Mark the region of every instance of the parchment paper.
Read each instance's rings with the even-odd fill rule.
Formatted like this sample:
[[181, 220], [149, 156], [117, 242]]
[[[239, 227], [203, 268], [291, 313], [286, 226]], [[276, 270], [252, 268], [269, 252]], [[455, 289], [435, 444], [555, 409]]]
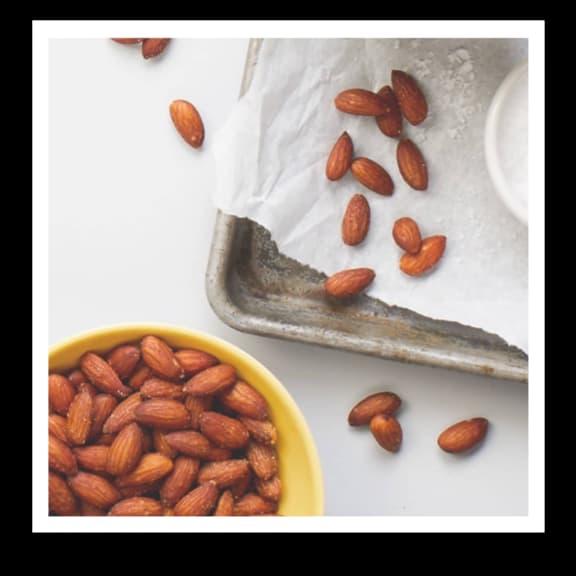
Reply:
[[[527, 229], [510, 215], [494, 190], [485, 166], [483, 143], [485, 117], [492, 96], [508, 72], [528, 56], [526, 39], [414, 39], [294, 40], [264, 40], [251, 87], [216, 138], [214, 149], [219, 169], [215, 203], [224, 212], [253, 219], [268, 228], [283, 253], [328, 274], [351, 267], [372, 267], [378, 275], [367, 293], [385, 302], [405, 307], [433, 318], [457, 321], [500, 335], [508, 342], [527, 351], [528, 337], [527, 279]], [[427, 96], [430, 114], [419, 127], [404, 122], [404, 134], [419, 145], [429, 166], [429, 190], [414, 191], [402, 180], [396, 164], [396, 141], [382, 134], [371, 117], [357, 117], [338, 112], [332, 103], [335, 95], [346, 88], [359, 87], [375, 90], [390, 82], [390, 71], [398, 68], [415, 75]], [[446, 234], [448, 247], [438, 268], [422, 278], [404, 276], [397, 267], [401, 252], [390, 236], [395, 219], [409, 215], [419, 223], [423, 235]], [[345, 129], [351, 134], [357, 156], [366, 156], [386, 167], [395, 183], [394, 195], [384, 198], [362, 187], [350, 174], [335, 183], [325, 178], [325, 161], [336, 139]], [[340, 234], [341, 220], [351, 195], [363, 192], [371, 205], [372, 223], [367, 239], [358, 248], [343, 245]]]

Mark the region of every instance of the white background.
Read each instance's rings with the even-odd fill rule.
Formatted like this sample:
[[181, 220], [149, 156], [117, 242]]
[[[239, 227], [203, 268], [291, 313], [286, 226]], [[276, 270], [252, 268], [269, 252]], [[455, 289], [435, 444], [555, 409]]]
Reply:
[[[55, 40], [50, 43], [49, 133], [50, 167], [49, 214], [49, 340], [52, 345], [64, 338], [95, 327], [123, 322], [168, 322], [209, 332], [236, 344], [265, 364], [284, 384], [299, 405], [310, 427], [320, 453], [326, 492], [326, 514], [339, 515], [527, 515], [528, 482], [527, 461], [527, 385], [402, 364], [352, 354], [243, 334], [226, 327], [211, 311], [204, 292], [204, 277], [215, 218], [210, 198], [216, 172], [227, 167], [214, 165], [210, 152], [212, 137], [236, 102], [243, 68], [246, 40], [175, 40], [158, 61], [144, 61], [136, 49], [104, 40]], [[350, 429], [345, 421], [350, 408], [365, 395], [381, 390], [395, 390], [405, 401], [398, 417], [404, 429], [404, 443], [398, 455], [388, 454], [378, 447], [366, 430]], [[477, 415], [486, 416], [492, 424], [484, 446], [468, 457], [455, 457], [440, 452], [435, 443], [438, 432], [457, 420]], [[206, 128], [205, 146], [198, 152], [180, 140], [169, 119], [168, 104], [175, 98], [190, 99], [202, 113]]]

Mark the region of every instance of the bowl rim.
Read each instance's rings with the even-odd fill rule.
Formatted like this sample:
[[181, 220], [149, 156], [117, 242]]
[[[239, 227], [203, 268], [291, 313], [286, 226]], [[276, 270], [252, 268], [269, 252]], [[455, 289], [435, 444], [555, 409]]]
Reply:
[[183, 327], [168, 323], [133, 322], [110, 325], [88, 330], [66, 338], [49, 347], [49, 358], [80, 341], [131, 330], [139, 330], [153, 334], [157, 332], [169, 332], [176, 333], [184, 337], [189, 336], [207, 341], [216, 347], [225, 348], [234, 355], [241, 358], [245, 363], [254, 365], [274, 387], [282, 399], [282, 403], [288, 407], [297, 423], [302, 435], [304, 444], [308, 453], [314, 492], [317, 496], [314, 500], [314, 508], [313, 515], [324, 516], [325, 500], [323, 478], [319, 455], [315, 442], [308, 425], [299, 407], [288, 391], [273, 373], [257, 359], [237, 346], [221, 338], [200, 330]]

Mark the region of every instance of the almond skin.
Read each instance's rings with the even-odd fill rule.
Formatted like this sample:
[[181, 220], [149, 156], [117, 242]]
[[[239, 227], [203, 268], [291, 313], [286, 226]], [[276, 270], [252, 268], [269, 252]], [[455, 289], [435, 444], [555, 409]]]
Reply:
[[386, 106], [382, 99], [375, 93], [364, 89], [355, 88], [343, 91], [337, 95], [334, 102], [337, 109], [343, 112], [356, 115], [378, 116], [386, 113]]
[[275, 448], [254, 442], [250, 442], [247, 448], [246, 455], [254, 474], [259, 478], [263, 480], [268, 480], [274, 476], [278, 470], [278, 462]]
[[404, 217], [397, 220], [394, 224], [392, 233], [395, 241], [398, 246], [410, 254], [417, 254], [420, 250], [422, 243], [421, 234], [417, 223], [412, 218]]
[[199, 419], [201, 432], [213, 443], [217, 446], [228, 449], [234, 450], [242, 448], [248, 443], [249, 437], [249, 433], [245, 426], [238, 420], [225, 416], [217, 412], [203, 412]]
[[231, 491], [227, 490], [221, 494], [217, 504], [213, 516], [232, 516], [234, 507], [234, 499], [233, 495]]
[[150, 367], [153, 372], [162, 377], [170, 380], [180, 378], [185, 374], [178, 362], [171, 348], [161, 339], [155, 336], [145, 336], [141, 342], [141, 351], [144, 362]]
[[163, 52], [170, 41], [170, 38], [149, 38], [143, 40], [142, 45], [142, 55], [145, 59], [149, 59], [155, 57], [159, 55]]
[[72, 475], [77, 473], [77, 464], [76, 459], [72, 451], [68, 445], [50, 434], [48, 441], [49, 451], [49, 468], [54, 471], [63, 473], [67, 475]]
[[359, 182], [367, 188], [379, 194], [388, 196], [393, 194], [394, 186], [392, 179], [386, 170], [377, 163], [367, 158], [359, 157], [353, 161], [350, 168], [353, 175]]
[[263, 480], [258, 478], [255, 480], [255, 484], [257, 491], [259, 495], [267, 500], [271, 500], [277, 503], [280, 499], [282, 494], [282, 486], [279, 477], [275, 475], [271, 478], [267, 480]]
[[349, 426], [359, 426], [368, 425], [374, 416], [381, 414], [393, 415], [401, 405], [401, 398], [392, 392], [382, 392], [368, 396], [355, 405], [349, 414], [348, 419]]
[[183, 387], [181, 384], [177, 384], [156, 378], [150, 378], [144, 383], [140, 389], [140, 393], [143, 399], [154, 398], [162, 398], [178, 400], [182, 400], [184, 397]]
[[357, 269], [350, 269], [339, 272], [326, 279], [324, 283], [324, 287], [326, 294], [334, 298], [348, 298], [357, 295], [370, 285], [375, 276], [374, 270], [367, 268], [359, 268]]
[[248, 475], [250, 470], [248, 461], [244, 459], [234, 459], [217, 462], [211, 462], [203, 465], [200, 470], [197, 481], [201, 484], [208, 482], [213, 482], [220, 488], [226, 488], [235, 485]]
[[123, 385], [119, 377], [111, 366], [102, 358], [95, 353], [89, 352], [84, 355], [81, 360], [81, 369], [95, 387], [101, 391], [112, 395], [119, 398], [127, 397], [132, 393], [131, 389]]
[[399, 423], [394, 416], [379, 414], [374, 416], [370, 422], [370, 431], [380, 446], [391, 452], [396, 452], [399, 450], [402, 440], [402, 430]]
[[118, 488], [134, 487], [152, 483], [164, 477], [171, 472], [174, 463], [164, 455], [156, 453], [149, 453], [143, 455], [135, 469], [128, 474], [124, 476], [119, 477], [116, 482]]
[[221, 393], [233, 386], [236, 381], [236, 371], [234, 367], [226, 364], [222, 364], [208, 368], [194, 376], [184, 385], [184, 393], [199, 396], [208, 396]]
[[180, 456], [175, 459], [173, 469], [165, 479], [160, 490], [160, 496], [162, 504], [168, 508], [173, 507], [184, 495], [190, 491], [197, 478], [200, 467], [199, 460], [185, 456]]
[[110, 415], [103, 424], [102, 432], [105, 434], [114, 434], [121, 430], [125, 426], [135, 420], [135, 411], [142, 401], [140, 394], [136, 392], [118, 404], [113, 410]]
[[185, 349], [175, 352], [175, 356], [186, 376], [190, 376], [194, 374], [219, 363], [219, 360], [213, 356], [203, 351], [191, 349]]
[[267, 403], [264, 397], [252, 386], [244, 381], [238, 380], [231, 389], [226, 392], [219, 397], [220, 404], [224, 407], [234, 412], [239, 415], [259, 420], [263, 420], [267, 418]]
[[391, 75], [392, 85], [400, 108], [405, 118], [413, 125], [418, 125], [427, 117], [428, 111], [428, 107], [426, 99], [415, 79], [407, 73], [397, 70], [393, 70]]
[[100, 473], [105, 473], [109, 449], [109, 446], [102, 446], [96, 445], [94, 446], [90, 446], [75, 448], [73, 452], [80, 468], [91, 472]]
[[49, 491], [48, 493], [49, 511], [62, 516], [67, 516], [76, 515], [79, 509], [77, 500], [64, 479], [58, 475], [51, 472], [49, 472]]
[[477, 417], [456, 423], [445, 430], [438, 437], [437, 442], [440, 448], [446, 452], [453, 453], [459, 453], [470, 449], [480, 443], [485, 437], [488, 426], [488, 422], [487, 418]]
[[326, 176], [329, 180], [334, 181], [341, 179], [346, 173], [350, 167], [353, 156], [353, 143], [348, 133], [345, 130], [340, 136], [331, 151], [326, 164]]
[[173, 449], [181, 453], [194, 458], [204, 458], [208, 453], [210, 449], [210, 443], [208, 439], [200, 433], [191, 430], [167, 433], [164, 437], [167, 444]]
[[134, 414], [135, 420], [141, 424], [155, 428], [174, 430], [188, 428], [190, 425], [190, 415], [183, 404], [175, 400], [165, 399], [150, 399], [143, 402], [137, 406]]
[[118, 489], [110, 482], [104, 478], [95, 474], [84, 472], [80, 472], [69, 480], [69, 484], [71, 489], [80, 499], [90, 504], [99, 508], [106, 509], [122, 498], [122, 496]]
[[108, 514], [111, 516], [160, 516], [164, 515], [164, 510], [161, 503], [152, 498], [144, 497], [131, 497], [117, 502], [110, 510]]
[[261, 443], [272, 446], [276, 445], [277, 439], [277, 430], [274, 424], [268, 420], [262, 421], [252, 419], [243, 417], [238, 418], [247, 429], [251, 438]]
[[441, 258], [444, 252], [446, 243], [446, 237], [442, 235], [437, 235], [423, 239], [420, 251], [416, 255], [404, 254], [400, 261], [400, 269], [406, 274], [412, 276], [419, 276], [427, 272], [437, 264]]
[[219, 494], [218, 489], [214, 483], [209, 482], [196, 488], [183, 497], [174, 507], [174, 514], [177, 516], [204, 516], [209, 514], [216, 504]]
[[143, 433], [137, 423], [131, 423], [122, 429], [118, 434], [109, 448], [106, 466], [106, 471], [112, 475], [123, 476], [127, 474], [133, 470], [139, 462], [143, 452]]
[[386, 112], [376, 117], [376, 122], [379, 128], [385, 135], [393, 138], [397, 137], [401, 134], [402, 126], [402, 114], [395, 95], [391, 87], [389, 86], [383, 86], [378, 92], [378, 94], [385, 104], [386, 108]]
[[343, 218], [341, 230], [343, 242], [348, 245], [353, 246], [360, 244], [365, 238], [368, 232], [370, 224], [370, 207], [368, 202], [362, 194], [356, 194], [350, 200]]
[[126, 379], [131, 376], [139, 361], [141, 356], [139, 348], [133, 345], [121, 345], [110, 352], [107, 357], [108, 362], [121, 379]]
[[112, 413], [118, 404], [115, 398], [108, 394], [98, 394], [93, 398], [92, 413], [92, 423], [89, 436], [89, 440], [95, 440], [99, 438], [102, 432], [103, 425]]
[[194, 105], [187, 101], [179, 99], [173, 101], [170, 105], [170, 115], [175, 127], [183, 139], [191, 146], [195, 148], [200, 148], [204, 140], [205, 132], [203, 122], [201, 117]]
[[252, 493], [247, 493], [236, 502], [234, 509], [234, 516], [250, 516], [274, 513], [277, 509], [277, 503], [267, 500], [256, 494]]
[[426, 163], [419, 148], [409, 139], [401, 139], [397, 146], [397, 161], [400, 172], [403, 178], [408, 185], [414, 189], [419, 190], [426, 190], [428, 186], [428, 176]]
[[67, 416], [68, 409], [76, 394], [76, 391], [72, 383], [64, 376], [57, 374], [50, 374], [48, 380], [48, 395], [50, 404], [57, 413], [63, 416]]
[[92, 421], [92, 413], [93, 401], [92, 397], [88, 391], [83, 390], [76, 395], [69, 408], [67, 417], [66, 430], [67, 437], [71, 445], [82, 445], [86, 443], [91, 429]]

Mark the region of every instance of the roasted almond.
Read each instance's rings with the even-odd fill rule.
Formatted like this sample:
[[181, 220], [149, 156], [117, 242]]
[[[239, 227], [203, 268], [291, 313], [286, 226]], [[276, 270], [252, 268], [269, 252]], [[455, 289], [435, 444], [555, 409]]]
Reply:
[[270, 500], [267, 500], [256, 494], [252, 493], [247, 493], [236, 502], [234, 508], [234, 516], [250, 516], [274, 513], [277, 509], [277, 503]]
[[182, 498], [174, 507], [174, 514], [177, 516], [203, 516], [209, 514], [216, 504], [219, 493], [218, 489], [214, 483], [208, 482], [197, 487]]
[[164, 477], [171, 472], [174, 463], [164, 455], [156, 453], [149, 453], [143, 455], [136, 467], [129, 474], [119, 477], [116, 482], [118, 488], [124, 488], [144, 485], [152, 483]]
[[121, 379], [126, 379], [131, 376], [139, 361], [141, 356], [139, 348], [133, 345], [122, 345], [117, 347], [108, 354], [107, 359], [108, 362]]
[[92, 421], [89, 437], [90, 440], [94, 441], [100, 437], [104, 423], [112, 413], [118, 404], [116, 400], [112, 395], [106, 394], [97, 394], [93, 400], [91, 421]]
[[49, 434], [51, 434], [60, 440], [66, 443], [67, 442], [66, 429], [66, 418], [58, 414], [50, 414], [48, 419], [49, 425]]
[[93, 385], [102, 392], [107, 393], [120, 398], [128, 396], [132, 393], [131, 389], [123, 385], [118, 375], [110, 365], [102, 358], [94, 353], [90, 352], [83, 355], [81, 362], [81, 368]]
[[396, 452], [399, 450], [402, 440], [402, 430], [399, 423], [394, 416], [383, 414], [375, 415], [370, 422], [370, 431], [380, 446], [391, 452]]
[[425, 273], [435, 266], [439, 261], [444, 253], [446, 242], [446, 237], [442, 235], [436, 235], [424, 239], [419, 252], [414, 255], [407, 253], [402, 256], [400, 260], [400, 269], [406, 274], [413, 276], [419, 276]]
[[264, 397], [251, 385], [239, 379], [231, 389], [224, 393], [219, 398], [220, 404], [227, 409], [239, 415], [259, 420], [263, 420], [267, 418], [267, 403]]
[[368, 396], [355, 405], [349, 414], [348, 419], [349, 426], [357, 426], [368, 425], [374, 416], [381, 414], [393, 415], [401, 405], [401, 399], [395, 394], [391, 392], [382, 392]]
[[230, 490], [236, 500], [241, 497], [245, 494], [251, 489], [253, 482], [253, 474], [248, 466], [248, 473], [238, 481], [233, 484], [230, 488]]
[[324, 287], [326, 294], [334, 298], [348, 298], [357, 295], [362, 292], [365, 288], [371, 284], [375, 276], [375, 272], [371, 269], [367, 268], [358, 268], [341, 271], [327, 278], [324, 283]]
[[208, 452], [204, 455], [203, 460], [208, 462], [228, 460], [232, 457], [232, 451], [228, 449], [219, 447], [211, 444]]
[[247, 429], [251, 437], [258, 442], [272, 446], [276, 445], [277, 439], [277, 430], [274, 424], [268, 420], [261, 421], [243, 417], [238, 418]]
[[88, 503], [84, 501], [81, 501], [80, 506], [80, 512], [81, 516], [106, 516], [106, 511], [101, 508]]
[[195, 458], [204, 458], [208, 453], [210, 449], [210, 443], [207, 438], [197, 431], [187, 430], [168, 433], [164, 437], [167, 444], [176, 451], [188, 456]]
[[410, 254], [417, 254], [420, 250], [422, 242], [419, 228], [416, 222], [412, 218], [404, 217], [399, 219], [394, 223], [393, 230], [393, 237], [397, 245]]
[[254, 473], [259, 479], [268, 480], [278, 472], [278, 464], [276, 450], [274, 447], [269, 446], [252, 441], [248, 445], [246, 453], [247, 458]]
[[397, 137], [400, 135], [402, 128], [402, 116], [395, 94], [390, 86], [384, 86], [377, 93], [385, 104], [387, 110], [382, 114], [376, 117], [376, 122], [380, 130], [386, 135], [390, 137]]
[[209, 396], [201, 397], [187, 395], [184, 404], [190, 414], [191, 422], [191, 428], [198, 431], [200, 427], [199, 418], [202, 412], [210, 410], [213, 403], [213, 398]]
[[164, 516], [164, 510], [160, 502], [152, 498], [146, 497], [131, 497], [117, 502], [110, 510], [108, 514], [111, 516]]
[[459, 453], [470, 449], [480, 443], [485, 437], [488, 426], [488, 419], [481, 417], [477, 417], [456, 423], [445, 430], [438, 437], [437, 442], [440, 448], [445, 451], [451, 453]]
[[48, 395], [50, 404], [57, 413], [63, 416], [67, 416], [68, 409], [76, 394], [75, 386], [64, 376], [57, 374], [50, 374], [48, 380]]
[[184, 140], [191, 146], [195, 148], [200, 148], [204, 140], [205, 131], [202, 119], [195, 106], [186, 100], [179, 99], [173, 101], [170, 105], [170, 115], [175, 127]]
[[139, 390], [146, 380], [153, 376], [152, 371], [142, 360], [137, 366], [129, 379], [128, 383], [130, 387], [134, 390]]
[[141, 342], [141, 351], [144, 362], [150, 367], [153, 372], [162, 377], [169, 379], [181, 378], [184, 373], [175, 356], [171, 348], [161, 339], [155, 336], [150, 335], [143, 338]]
[[356, 115], [378, 116], [386, 113], [386, 106], [383, 100], [376, 93], [363, 89], [356, 88], [345, 90], [337, 95], [334, 102], [337, 109], [343, 112]]
[[206, 369], [192, 377], [184, 386], [184, 393], [199, 396], [208, 396], [221, 393], [227, 389], [232, 387], [236, 380], [236, 371], [233, 366], [225, 364], [221, 364]]
[[92, 397], [88, 391], [84, 390], [77, 393], [69, 408], [67, 417], [66, 432], [69, 443], [73, 445], [82, 445], [86, 443], [91, 429], [92, 421], [92, 413], [93, 401]]
[[158, 480], [148, 483], [141, 484], [132, 486], [128, 486], [120, 488], [120, 491], [123, 497], [123, 498], [127, 498], [147, 496], [156, 496], [162, 484], [163, 480], [164, 479], [160, 478]]
[[77, 464], [76, 459], [72, 451], [68, 445], [54, 436], [49, 435], [48, 443], [49, 447], [49, 468], [54, 471], [63, 473], [67, 475], [72, 475], [77, 473]]
[[76, 515], [79, 510], [77, 500], [64, 479], [58, 475], [52, 472], [49, 472], [49, 491], [48, 493], [49, 511], [62, 516]]
[[255, 484], [257, 491], [259, 495], [267, 500], [271, 500], [277, 502], [280, 500], [282, 493], [282, 487], [280, 478], [276, 475], [271, 478], [267, 480], [263, 480], [259, 478], [255, 479]]
[[80, 447], [73, 450], [75, 456], [79, 467], [90, 472], [101, 473], [105, 473], [109, 449], [108, 446], [93, 445], [93, 446]]
[[218, 501], [213, 516], [232, 516], [234, 507], [234, 498], [230, 490], [225, 490], [221, 495]]
[[345, 244], [352, 246], [360, 244], [365, 238], [368, 232], [370, 224], [370, 207], [368, 202], [363, 194], [355, 194], [349, 202], [343, 218], [341, 229], [342, 239]]
[[207, 482], [213, 482], [220, 488], [226, 488], [235, 485], [249, 474], [249, 464], [247, 460], [243, 459], [233, 459], [217, 462], [210, 462], [202, 465], [198, 475], [198, 481], [201, 485]]
[[143, 40], [142, 45], [142, 55], [145, 59], [149, 59], [157, 56], [161, 54], [165, 49], [167, 45], [170, 41], [170, 38], [149, 38]]
[[182, 400], [184, 397], [183, 387], [181, 384], [177, 384], [156, 378], [150, 378], [144, 383], [140, 389], [141, 398], [164, 398], [178, 400]]
[[168, 430], [176, 430], [190, 427], [190, 415], [183, 404], [179, 401], [167, 399], [151, 399], [144, 401], [135, 408], [134, 416], [136, 421], [146, 426]]
[[197, 478], [200, 467], [199, 460], [185, 456], [179, 456], [174, 461], [174, 466], [171, 472], [165, 479], [160, 490], [160, 496], [162, 504], [166, 507], [172, 507], [186, 494], [190, 491]]
[[427, 117], [428, 111], [428, 107], [426, 99], [415, 79], [407, 73], [397, 70], [393, 70], [391, 75], [392, 85], [400, 108], [405, 118], [413, 125], [419, 124]]
[[107, 472], [113, 475], [124, 476], [133, 470], [139, 462], [143, 452], [143, 433], [139, 426], [133, 422], [122, 429], [118, 434], [109, 448], [108, 456], [106, 464], [106, 468]]
[[95, 474], [84, 472], [80, 472], [70, 479], [69, 484], [71, 489], [80, 499], [99, 508], [106, 509], [122, 498], [122, 496], [118, 489], [109, 481], [101, 476]]
[[393, 194], [394, 186], [392, 179], [386, 170], [376, 162], [364, 157], [355, 158], [351, 165], [351, 171], [354, 177], [363, 185], [367, 188], [379, 194], [388, 196]]
[[219, 363], [218, 359], [208, 353], [199, 350], [191, 349], [183, 349], [175, 352], [175, 357], [182, 368], [186, 376], [190, 376], [194, 374]]
[[201, 432], [213, 443], [217, 446], [233, 450], [243, 448], [248, 443], [249, 437], [249, 433], [245, 426], [238, 420], [223, 415], [217, 412], [203, 412], [199, 419]]
[[397, 160], [400, 173], [407, 184], [414, 189], [419, 190], [426, 190], [428, 186], [428, 176], [426, 163], [419, 148], [409, 139], [403, 139], [398, 142], [397, 149]]
[[113, 410], [110, 415], [103, 424], [102, 432], [105, 434], [113, 434], [117, 432], [127, 425], [135, 420], [135, 411], [142, 401], [140, 394], [136, 392], [118, 404]]
[[88, 380], [84, 373], [81, 370], [77, 369], [71, 372], [68, 376], [68, 379], [73, 385], [77, 390], [80, 385], [88, 382]]
[[166, 440], [166, 433], [158, 429], [154, 429], [152, 439], [153, 437], [153, 444], [155, 451], [160, 453], [166, 456], [171, 459], [173, 459], [178, 455], [178, 451], [169, 445]]
[[333, 147], [328, 158], [326, 166], [326, 176], [329, 180], [334, 181], [341, 179], [346, 173], [350, 167], [353, 156], [353, 143], [348, 133], [345, 130], [340, 136]]

